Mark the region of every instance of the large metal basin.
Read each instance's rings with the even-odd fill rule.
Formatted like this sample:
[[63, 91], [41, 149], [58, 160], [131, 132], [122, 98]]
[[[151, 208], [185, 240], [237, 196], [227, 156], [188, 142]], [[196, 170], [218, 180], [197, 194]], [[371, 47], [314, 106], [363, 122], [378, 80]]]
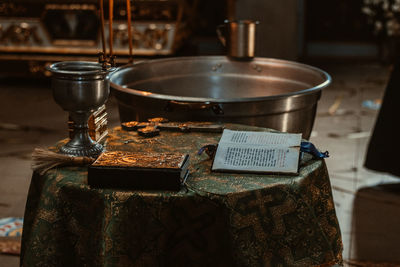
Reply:
[[303, 138], [309, 138], [314, 122], [317, 105], [322, 89], [330, 83], [331, 79], [327, 73], [317, 68], [295, 62], [266, 58], [256, 58], [251, 61], [233, 61], [224, 56], [200, 56], [198, 57], [184, 57], [152, 60], [124, 66], [110, 75], [111, 86], [118, 101], [121, 122], [134, 120], [143, 121], [153, 117], [165, 117], [173, 121], [206, 121], [231, 122], [266, 127], [288, 132], [303, 133]]

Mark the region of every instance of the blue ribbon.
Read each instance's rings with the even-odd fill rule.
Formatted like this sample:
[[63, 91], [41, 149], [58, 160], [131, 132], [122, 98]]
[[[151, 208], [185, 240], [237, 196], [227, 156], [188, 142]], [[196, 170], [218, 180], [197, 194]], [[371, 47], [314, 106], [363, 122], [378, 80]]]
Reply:
[[303, 141], [302, 143], [301, 141], [300, 151], [302, 152], [306, 152], [312, 154], [314, 157], [319, 158], [325, 158], [329, 157], [329, 153], [328, 151], [322, 152], [319, 151], [311, 142], [307, 142]]
[[218, 145], [212, 144], [208, 144], [210, 145], [206, 145], [201, 148], [200, 149], [197, 154], [200, 155], [204, 152], [206, 152], [206, 153], [209, 157], [210, 158], [214, 158], [215, 152], [216, 154], [217, 146]]

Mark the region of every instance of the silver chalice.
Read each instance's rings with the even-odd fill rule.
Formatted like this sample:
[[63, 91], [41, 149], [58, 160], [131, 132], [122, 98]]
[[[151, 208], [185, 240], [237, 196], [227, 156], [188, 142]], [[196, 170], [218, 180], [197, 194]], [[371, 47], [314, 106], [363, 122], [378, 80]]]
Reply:
[[60, 152], [66, 154], [74, 156], [80, 156], [97, 157], [103, 150], [103, 146], [91, 139], [88, 133], [88, 119], [93, 112], [105, 103], [109, 95], [109, 81], [107, 77], [108, 73], [114, 69], [104, 69], [101, 63], [81, 61], [66, 61], [52, 64], [46, 68], [53, 74], [52, 81], [53, 96], [55, 100], [64, 110], [69, 112], [71, 119], [75, 122], [74, 131], [74, 137], [66, 144], [60, 148]]

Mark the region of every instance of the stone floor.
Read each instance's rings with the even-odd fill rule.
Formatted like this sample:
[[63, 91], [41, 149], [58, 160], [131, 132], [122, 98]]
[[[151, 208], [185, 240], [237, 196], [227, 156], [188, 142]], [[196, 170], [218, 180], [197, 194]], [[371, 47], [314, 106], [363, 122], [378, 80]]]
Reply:
[[[331, 74], [333, 79], [332, 85], [323, 91], [322, 97], [318, 105], [318, 113], [311, 139], [321, 150], [329, 150], [331, 157], [326, 160], [331, 179], [337, 214], [341, 227], [344, 244], [344, 258], [384, 262], [400, 262], [397, 242], [400, 238], [400, 204], [400, 190], [393, 188], [399, 180], [391, 176], [366, 170], [363, 166], [363, 161], [370, 134], [378, 111], [362, 106], [363, 101], [381, 99], [389, 73], [389, 67], [376, 64], [346, 64], [319, 65]], [[0, 217], [22, 217], [31, 176], [30, 155], [34, 147], [46, 147], [67, 136], [66, 127], [67, 115], [53, 100], [48, 80], [13, 79], [1, 78], [0, 84]], [[119, 121], [116, 101], [112, 96], [108, 103], [109, 123], [111, 127], [117, 125]], [[0, 255], [0, 266], [18, 266], [19, 258], [14, 256]]]
[[370, 135], [373, 128], [378, 111], [363, 106], [364, 101], [381, 99], [390, 73], [390, 68], [372, 64], [358, 65], [347, 64], [330, 66], [325, 68], [333, 77], [333, 84], [325, 90], [320, 101], [311, 141], [322, 150], [329, 150], [331, 157], [326, 160], [331, 180], [336, 209], [341, 228], [344, 247], [343, 258], [348, 259], [368, 260], [378, 262], [400, 262], [397, 243], [400, 237], [400, 230], [397, 226], [400, 222], [400, 190], [396, 190], [396, 184], [400, 182], [397, 178], [386, 174], [370, 171], [363, 167], [364, 159]]

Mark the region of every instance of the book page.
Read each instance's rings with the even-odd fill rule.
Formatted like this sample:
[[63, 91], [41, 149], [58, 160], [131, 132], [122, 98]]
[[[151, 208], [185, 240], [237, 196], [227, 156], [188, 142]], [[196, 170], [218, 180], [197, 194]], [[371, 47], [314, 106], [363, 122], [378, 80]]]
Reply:
[[234, 131], [225, 129], [219, 143], [212, 167], [212, 170], [228, 171], [265, 172], [273, 172], [294, 173], [298, 173], [299, 152], [299, 148], [301, 141], [301, 134], [274, 133], [268, 132], [240, 131]]
[[212, 170], [233, 170], [240, 171], [263, 172], [278, 172], [297, 173], [298, 169], [299, 153], [299, 148], [278, 148], [261, 146], [259, 147], [247, 147], [240, 145], [224, 145], [218, 147], [212, 168]]
[[225, 129], [219, 143], [239, 144], [256, 145], [271, 145], [275, 147], [282, 146], [288, 147], [295, 146], [300, 146], [302, 134], [282, 133], [263, 132], [245, 131], [236, 131]]

